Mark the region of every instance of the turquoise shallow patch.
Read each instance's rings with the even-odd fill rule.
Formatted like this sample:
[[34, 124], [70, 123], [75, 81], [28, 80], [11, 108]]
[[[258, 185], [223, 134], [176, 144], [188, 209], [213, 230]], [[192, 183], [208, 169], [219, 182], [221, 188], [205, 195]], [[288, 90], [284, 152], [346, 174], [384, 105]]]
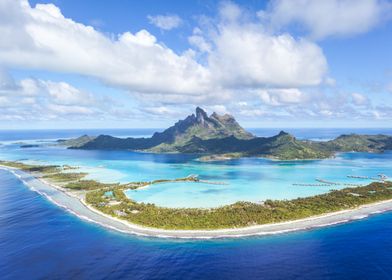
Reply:
[[332, 189], [341, 189], [345, 185], [331, 186], [296, 186], [292, 184], [318, 184], [317, 179], [342, 183], [365, 184], [371, 180], [348, 178], [349, 175], [374, 177], [381, 173], [391, 176], [390, 165], [392, 158], [392, 152], [381, 154], [353, 153], [342, 154], [333, 159], [305, 161], [274, 161], [256, 158], [249, 158], [209, 163], [196, 161], [196, 155], [172, 155], [138, 153], [126, 151], [94, 151], [72, 150], [59, 147], [45, 146], [33, 149], [21, 149], [19, 145], [5, 144], [0, 147], [0, 159], [11, 160], [21, 160], [39, 164], [64, 164], [81, 167], [79, 171], [89, 173], [86, 179], [94, 179], [108, 183], [123, 183], [135, 181], [149, 181], [159, 179], [172, 179], [185, 177], [191, 174], [197, 174], [203, 180], [222, 182], [226, 185], [214, 185], [186, 182], [158, 184], [135, 191], [128, 191], [127, 195], [136, 201], [150, 203], [170, 207], [216, 207], [242, 201], [259, 202], [268, 199], [290, 199], [309, 196], [328, 192]]
[[104, 196], [109, 197], [113, 197], [113, 192], [111, 191], [106, 191], [104, 194]]

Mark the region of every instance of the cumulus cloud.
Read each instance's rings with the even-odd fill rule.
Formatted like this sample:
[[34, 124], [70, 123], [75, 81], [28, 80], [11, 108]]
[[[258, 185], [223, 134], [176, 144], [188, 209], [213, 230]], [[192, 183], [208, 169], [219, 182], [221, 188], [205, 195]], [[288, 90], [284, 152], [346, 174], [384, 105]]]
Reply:
[[[245, 10], [231, 2], [222, 2], [217, 17], [203, 19], [188, 38], [191, 48], [183, 53], [178, 53], [158, 41], [154, 35], [143, 29], [135, 33], [127, 32], [112, 36], [102, 33], [91, 27], [64, 17], [59, 9], [54, 4], [39, 4], [32, 8], [26, 0], [1, 0], [0, 5], [0, 31], [7, 40], [0, 40], [0, 66], [27, 69], [37, 69], [78, 74], [99, 79], [104, 83], [130, 92], [141, 104], [139, 113], [157, 116], [181, 117], [195, 105], [207, 106], [210, 111], [228, 112], [245, 117], [286, 118], [297, 116], [305, 118], [322, 116], [328, 118], [358, 114], [356, 107], [364, 108], [368, 100], [361, 94], [328, 94], [317, 92], [315, 87], [335, 85], [334, 80], [328, 76], [328, 63], [321, 48], [310, 38], [295, 37], [287, 33], [268, 28], [265, 23], [270, 22], [279, 28], [295, 21], [308, 26], [313, 38], [321, 38], [332, 35], [346, 35], [364, 31], [375, 26], [379, 22], [358, 27], [357, 31], [350, 27], [328, 27], [330, 21], [303, 15], [295, 9], [306, 4], [306, 0], [298, 0], [298, 5], [291, 10], [287, 21], [280, 20], [291, 1], [274, 1], [259, 19], [252, 10]], [[6, 73], [0, 72], [0, 105], [4, 117], [26, 118], [39, 115], [43, 118], [57, 118], [63, 116], [102, 116], [109, 113], [122, 117], [130, 113], [113, 107], [110, 112], [99, 104], [96, 97], [67, 83], [35, 79], [24, 79], [16, 82]], [[176, 23], [160, 16], [150, 16], [150, 21], [165, 30], [176, 28]], [[387, 5], [382, 1], [359, 1], [361, 7], [371, 7], [370, 11], [377, 13], [379, 5]], [[320, 3], [332, 11], [337, 4], [335, 0], [329, 2], [321, 0]], [[340, 24], [347, 18], [332, 12], [332, 19]], [[364, 22], [372, 22], [362, 9], [356, 10]], [[339, 9], [346, 10], [349, 0], [342, 0]], [[313, 7], [317, 1], [310, 1], [309, 10]], [[366, 109], [368, 115], [372, 109], [370, 105]], [[19, 108], [30, 108], [25, 113]]]
[[325, 82], [328, 68], [326, 59], [321, 49], [317, 44], [305, 39], [297, 39], [287, 33], [277, 35], [270, 32], [264, 27], [262, 22], [253, 19], [248, 12], [232, 2], [223, 2], [220, 6], [219, 17], [216, 21], [212, 20], [201, 28], [194, 29], [193, 35], [189, 37], [189, 42], [207, 55], [208, 66], [213, 76], [214, 83], [226, 88], [238, 88], [279, 87], [312, 86]]
[[3, 0], [0, 12], [0, 30], [4, 36], [8, 34], [11, 40], [1, 40], [0, 47], [0, 64], [7, 66], [55, 71], [76, 73], [99, 78], [105, 83], [135, 91], [148, 93], [153, 92], [191, 94], [207, 91], [210, 78], [209, 71], [199, 64], [188, 54], [178, 54], [157, 42], [154, 36], [145, 30], [134, 33], [127, 32], [120, 34], [115, 38], [110, 38], [91, 27], [76, 22], [63, 16], [58, 8], [52, 4], [37, 4], [33, 9], [26, 0]]
[[63, 82], [39, 81], [41, 86], [49, 95], [54, 103], [61, 105], [91, 105], [96, 102], [92, 94], [87, 93], [80, 90], [74, 87], [67, 83]]
[[15, 81], [9, 74], [4, 71], [0, 71], [0, 120], [45, 120], [65, 118], [76, 118], [96, 117], [106, 113], [106, 104], [92, 94], [80, 90], [65, 82], [56, 82], [31, 78]]
[[[275, 88], [258, 90], [239, 91], [240, 101], [233, 101], [225, 105], [229, 112], [236, 112], [235, 114], [246, 119], [253, 120], [257, 119], [262, 116], [262, 120], [270, 120], [275, 121], [282, 120], [290, 122], [294, 120], [318, 120], [331, 119], [335, 120], [340, 119], [374, 119], [374, 111], [380, 111], [367, 96], [357, 93], [348, 94], [335, 88], [326, 88], [322, 89], [314, 88], [305, 89], [293, 88]], [[389, 110], [385, 110], [385, 113], [378, 113], [383, 119], [387, 118]]]
[[229, 87], [237, 87], [241, 86], [246, 87], [275, 86], [302, 86], [317, 85], [321, 83], [327, 70], [327, 63], [322, 51], [317, 45], [304, 39], [297, 40], [288, 34], [274, 36], [264, 32], [260, 26], [236, 24], [219, 26], [218, 35], [213, 38], [215, 48], [211, 53], [209, 57], [210, 67], [215, 74], [215, 78], [219, 79], [223, 84]]
[[178, 27], [182, 24], [182, 19], [177, 15], [158, 15], [152, 16], [150, 15], [147, 17], [150, 23], [156, 26], [161, 29], [166, 30], [170, 30], [174, 29]]
[[290, 24], [297, 23], [302, 24], [310, 33], [312, 38], [321, 39], [330, 36], [349, 36], [367, 32], [391, 16], [392, 8], [392, 4], [385, 0], [286, 0], [276, 0], [271, 2], [267, 11], [262, 11], [258, 14], [265, 20], [266, 19], [275, 27], [279, 28]]
[[215, 26], [216, 32], [196, 32], [190, 41], [202, 51], [209, 51], [207, 63], [202, 64], [197, 61], [192, 50], [179, 54], [162, 44], [147, 30], [141, 30], [135, 33], [126, 32], [111, 39], [93, 28], [64, 17], [59, 9], [54, 4], [39, 4], [32, 8], [26, 0], [3, 0], [0, 12], [0, 29], [3, 34], [12, 34], [12, 40], [2, 40], [0, 46], [0, 64], [5, 66], [75, 73], [98, 78], [107, 84], [143, 94], [158, 94], [198, 96], [221, 90], [242, 87], [255, 87], [267, 84], [279, 86], [312, 85], [322, 82], [327, 71], [327, 64], [321, 49], [315, 44], [304, 39], [295, 39], [287, 34], [275, 36], [263, 30], [261, 23], [253, 24], [241, 18], [244, 12], [234, 4], [221, 5], [220, 19]]

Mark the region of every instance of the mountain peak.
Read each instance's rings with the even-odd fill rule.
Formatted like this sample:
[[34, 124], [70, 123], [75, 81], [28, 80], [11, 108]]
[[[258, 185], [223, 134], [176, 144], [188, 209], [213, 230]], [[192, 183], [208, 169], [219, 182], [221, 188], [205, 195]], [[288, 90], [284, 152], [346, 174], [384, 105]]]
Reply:
[[206, 113], [201, 107], [197, 106], [195, 110], [196, 111], [196, 115], [199, 114], [205, 114], [206, 116]]
[[208, 119], [208, 115], [207, 114], [202, 108], [198, 107], [196, 109], [196, 118], [198, 123], [204, 124], [205, 120]]
[[238, 124], [232, 116], [226, 114], [226, 115], [221, 116], [214, 112], [210, 117], [202, 108], [196, 106], [196, 114], [192, 114], [184, 119], [177, 122], [174, 125], [162, 132], [155, 133], [153, 136], [153, 142], [158, 144], [163, 143], [174, 145], [184, 144], [195, 136], [203, 140], [207, 139], [222, 138], [230, 136], [234, 136], [239, 139], [249, 139], [255, 137], [249, 133]]
[[286, 132], [282, 130], [281, 130], [278, 135], [279, 136], [285, 136], [290, 134]]
[[289, 133], [282, 130], [283, 131], [280, 131], [278, 135], [272, 136], [276, 139], [283, 140], [283, 141], [290, 140], [295, 140], [295, 137]]

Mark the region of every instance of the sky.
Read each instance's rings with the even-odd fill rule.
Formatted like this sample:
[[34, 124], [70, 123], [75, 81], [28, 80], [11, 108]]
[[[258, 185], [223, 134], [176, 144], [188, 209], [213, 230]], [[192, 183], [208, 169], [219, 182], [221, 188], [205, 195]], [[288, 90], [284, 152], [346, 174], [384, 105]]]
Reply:
[[161, 1], [35, 0], [0, 0], [0, 129], [93, 128], [164, 128], [192, 113], [197, 105], [203, 108], [209, 113], [232, 114], [244, 127], [392, 127], [392, 0], [288, 0], [254, 1], [170, 0]]

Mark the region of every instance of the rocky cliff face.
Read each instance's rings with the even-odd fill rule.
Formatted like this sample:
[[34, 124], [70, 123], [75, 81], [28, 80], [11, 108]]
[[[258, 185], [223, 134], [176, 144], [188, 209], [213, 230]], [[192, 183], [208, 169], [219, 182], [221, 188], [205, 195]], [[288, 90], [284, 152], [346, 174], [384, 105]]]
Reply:
[[[177, 122], [172, 126], [162, 132], [157, 132], [150, 138], [129, 138], [123, 139], [114, 137], [107, 135], [100, 135], [85, 142], [78, 143], [78, 145], [70, 145], [70, 148], [85, 149], [117, 149], [144, 150], [152, 152], [179, 152], [178, 147], [183, 146], [195, 137], [202, 140], [213, 139], [220, 139], [232, 136], [238, 139], [252, 139], [254, 136], [241, 127], [231, 115], [219, 115], [215, 112], [210, 116], [201, 108], [197, 106], [195, 113], [188, 116], [184, 119]], [[72, 141], [67, 143], [73, 143]]]
[[252, 139], [254, 136], [241, 127], [232, 116], [226, 114], [226, 115], [221, 116], [215, 113], [210, 116], [201, 108], [197, 106], [195, 114], [190, 115], [183, 120], [179, 121], [173, 126], [160, 133], [155, 133], [152, 138], [158, 143], [171, 144], [180, 144], [190, 140], [193, 136], [203, 139], [222, 138], [230, 136], [234, 136], [239, 139]]

